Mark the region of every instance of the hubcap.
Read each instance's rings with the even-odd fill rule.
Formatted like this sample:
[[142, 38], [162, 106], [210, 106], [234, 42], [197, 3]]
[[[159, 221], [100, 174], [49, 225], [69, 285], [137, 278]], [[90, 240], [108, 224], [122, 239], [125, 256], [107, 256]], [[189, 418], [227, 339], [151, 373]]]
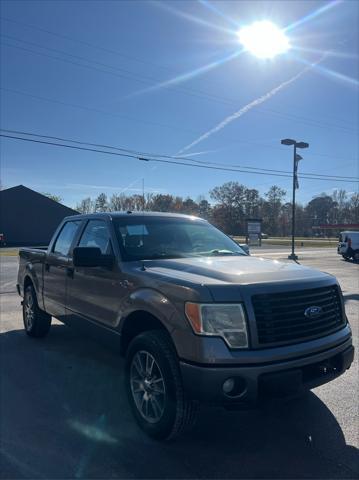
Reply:
[[165, 384], [162, 373], [155, 359], [149, 352], [143, 351], [138, 351], [133, 358], [130, 369], [130, 382], [132, 395], [136, 406], [142, 417], [149, 423], [156, 423], [162, 418], [165, 405], [165, 397], [166, 393]]
[[24, 312], [25, 326], [27, 330], [31, 330], [32, 326], [33, 326], [35, 313], [34, 312], [34, 304], [33, 297], [31, 293], [27, 293], [26, 296], [24, 306]]

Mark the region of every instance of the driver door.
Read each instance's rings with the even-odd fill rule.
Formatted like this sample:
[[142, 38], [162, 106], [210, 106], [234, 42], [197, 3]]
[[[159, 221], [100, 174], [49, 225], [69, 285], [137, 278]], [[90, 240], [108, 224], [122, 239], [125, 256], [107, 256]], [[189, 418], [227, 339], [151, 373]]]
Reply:
[[[69, 323], [77, 322], [85, 320], [89, 320], [109, 326], [115, 326], [120, 305], [121, 291], [120, 281], [121, 273], [117, 262], [110, 268], [101, 266], [97, 267], [73, 267], [73, 275], [68, 279], [67, 298], [67, 316]], [[110, 254], [114, 255], [113, 245], [108, 222], [102, 219], [91, 219], [87, 223], [78, 242], [77, 246], [82, 247], [99, 247], [102, 254]]]

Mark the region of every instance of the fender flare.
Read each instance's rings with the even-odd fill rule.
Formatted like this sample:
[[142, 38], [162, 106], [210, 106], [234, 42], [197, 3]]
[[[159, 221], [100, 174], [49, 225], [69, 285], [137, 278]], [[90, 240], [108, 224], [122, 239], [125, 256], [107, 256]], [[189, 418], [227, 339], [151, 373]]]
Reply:
[[170, 334], [179, 324], [179, 314], [178, 310], [172, 302], [167, 297], [157, 290], [150, 288], [141, 288], [132, 293], [127, 300], [126, 304], [119, 314], [117, 322], [117, 328], [120, 334], [121, 333], [126, 323], [127, 319], [130, 315], [139, 311], [147, 313], [158, 320]]

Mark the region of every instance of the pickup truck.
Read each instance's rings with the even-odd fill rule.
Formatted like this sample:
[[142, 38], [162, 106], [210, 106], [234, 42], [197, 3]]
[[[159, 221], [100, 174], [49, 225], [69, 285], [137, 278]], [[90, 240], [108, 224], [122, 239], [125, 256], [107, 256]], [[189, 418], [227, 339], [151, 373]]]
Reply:
[[29, 337], [44, 337], [49, 331], [52, 317], [112, 343], [125, 357], [126, 390], [135, 419], [146, 433], [156, 439], [171, 439], [193, 424], [199, 405], [204, 402], [234, 409], [249, 405], [258, 405], [269, 398], [293, 396], [334, 379], [345, 372], [353, 361], [354, 350], [341, 290], [335, 277], [300, 265], [250, 257], [230, 238], [206, 221], [195, 217], [175, 214], [119, 212], [66, 217], [58, 228], [46, 250], [21, 248], [17, 289], [22, 298], [24, 327]]

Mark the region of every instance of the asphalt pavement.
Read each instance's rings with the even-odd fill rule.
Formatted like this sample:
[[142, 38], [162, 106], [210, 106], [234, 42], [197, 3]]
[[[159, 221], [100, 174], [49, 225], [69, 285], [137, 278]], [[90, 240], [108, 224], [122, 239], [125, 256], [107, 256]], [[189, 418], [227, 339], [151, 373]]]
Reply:
[[[0, 257], [1, 276], [0, 377], [0, 477], [4, 479], [33, 478], [39, 479], [80, 478], [158, 478], [162, 479], [199, 478], [359, 478], [358, 404], [359, 388], [357, 355], [351, 369], [338, 379], [314, 390], [302, 398], [286, 402], [275, 402], [259, 410], [228, 412], [219, 408], [202, 408], [198, 423], [193, 431], [171, 443], [161, 443], [148, 439], [133, 422], [123, 387], [123, 360], [115, 353], [55, 321], [47, 338], [40, 340], [27, 338], [22, 327], [20, 300], [15, 289], [17, 266], [17, 257]], [[353, 329], [354, 343], [358, 353], [359, 293], [358, 265], [344, 261], [331, 249], [308, 249], [300, 252], [299, 262], [336, 275], [344, 292], [347, 313]], [[252, 249], [252, 254], [287, 261], [288, 251], [282, 247], [274, 248]]]

